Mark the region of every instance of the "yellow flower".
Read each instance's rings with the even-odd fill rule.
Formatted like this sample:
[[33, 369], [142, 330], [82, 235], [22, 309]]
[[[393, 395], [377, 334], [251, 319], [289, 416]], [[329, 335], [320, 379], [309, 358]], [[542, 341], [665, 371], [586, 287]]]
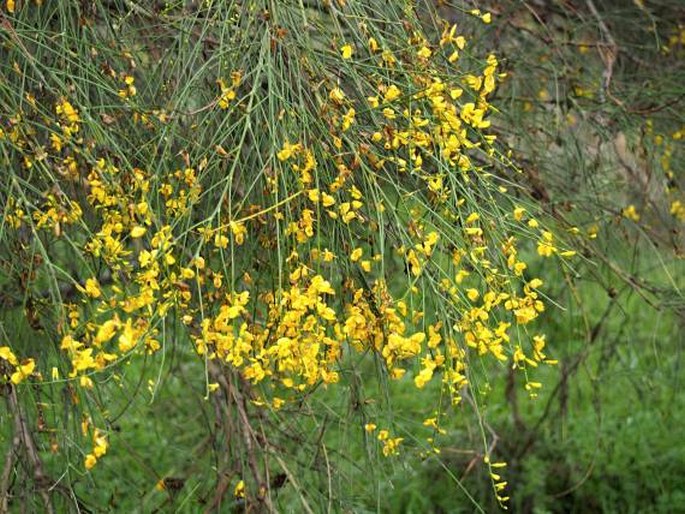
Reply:
[[383, 441], [383, 447], [382, 449], [383, 455], [387, 457], [392, 455], [396, 455], [399, 453], [398, 449], [400, 444], [403, 440], [403, 438], [392, 438], [386, 437]]
[[472, 213], [466, 218], [465, 223], [468, 224], [472, 223], [480, 219], [480, 215], [479, 214], [474, 212], [475, 213]]
[[92, 368], [96, 367], [96, 363], [94, 358], [92, 356], [93, 348], [88, 348], [84, 350], [79, 352], [78, 352], [76, 356], [72, 358], [72, 365], [75, 371], [83, 371]]
[[189, 280], [195, 277], [195, 273], [192, 269], [187, 267], [183, 267], [180, 271], [181, 271], [181, 275], [183, 279]]
[[107, 453], [108, 443], [105, 435], [96, 428], [94, 432], [93, 439], [94, 446], [93, 447], [93, 453], [96, 458], [101, 457]]
[[87, 294], [93, 298], [97, 298], [101, 296], [101, 291], [99, 287], [98, 281], [94, 278], [90, 278], [86, 280], [85, 286], [85, 290]]
[[632, 221], [637, 222], [640, 220], [640, 215], [634, 205], [631, 204], [622, 210], [622, 215], [626, 218]]
[[419, 57], [423, 59], [427, 59], [432, 55], [432, 51], [427, 46], [423, 46], [417, 53], [418, 57]]
[[437, 422], [437, 418], [435, 417], [431, 418], [427, 418], [423, 421], [423, 425], [429, 427], [436, 428], [438, 427]]
[[286, 140], [283, 147], [277, 154], [278, 159], [281, 161], [285, 161], [291, 158], [295, 153], [300, 151], [302, 147], [299, 143], [291, 144]]
[[97, 458], [92, 454], [88, 454], [85, 459], [85, 466], [87, 470], [88, 470], [92, 469], [95, 465], [97, 461]]
[[11, 364], [16, 366], [18, 362], [16, 357], [13, 353], [9, 347], [5, 346], [4, 347], [0, 347], [0, 358], [7, 361]]
[[28, 359], [18, 366], [15, 371], [11, 376], [11, 380], [15, 385], [21, 382], [32, 374], [35, 368], [35, 363], [33, 359]]
[[335, 204], [335, 199], [330, 195], [324, 192], [323, 191], [321, 196], [322, 200], [322, 203], [324, 207], [329, 207]]
[[235, 241], [237, 245], [241, 245], [244, 243], [245, 237], [247, 233], [247, 230], [243, 222], [229, 221], [229, 227], [234, 237]]
[[313, 202], [318, 203], [318, 202], [320, 198], [320, 193], [319, 189], [310, 189], [308, 192], [308, 196], [309, 200]]
[[146, 232], [147, 228], [140, 226], [136, 226], [132, 228], [130, 232], [130, 236], [135, 239], [135, 238], [139, 238], [143, 236]]
[[479, 292], [475, 289], [471, 288], [466, 291], [467, 296], [472, 302], [477, 300], [479, 296]]
[[342, 129], [343, 131], [347, 131], [350, 127], [353, 122], [354, 124], [356, 112], [354, 108], [350, 108], [347, 113], [343, 116], [342, 125]]
[[245, 484], [243, 480], [240, 480], [236, 485], [234, 489], [234, 496], [237, 498], [244, 498], [245, 496]]
[[363, 249], [361, 248], [355, 248], [350, 255], [350, 258], [352, 262], [354, 262], [358, 261], [361, 257], [363, 253]]
[[156, 254], [156, 250], [152, 252], [150, 252], [146, 250], [143, 250], [139, 253], [138, 258], [141, 267], [144, 268], [148, 266], [152, 261], [154, 258]]
[[236, 98], [236, 94], [234, 88], [229, 88], [223, 80], [221, 79], [217, 80], [217, 82], [221, 90], [221, 95], [218, 100], [218, 106], [222, 109], [228, 109], [230, 102]]
[[137, 94], [137, 90], [134, 84], [135, 78], [130, 75], [125, 75], [124, 81], [126, 88], [118, 91], [118, 95], [122, 98], [126, 98], [134, 96]]
[[353, 47], [349, 44], [345, 44], [345, 45], [341, 47], [341, 54], [343, 59], [350, 59], [353, 53]]
[[685, 205], [679, 200], [674, 200], [670, 206], [670, 214], [680, 221], [685, 221]]
[[537, 251], [539, 255], [544, 257], [548, 257], [552, 255], [557, 252], [557, 248], [553, 244], [553, 236], [549, 231], [544, 231], [542, 235], [542, 240], [538, 244]]
[[387, 102], [391, 102], [400, 97], [401, 95], [401, 91], [398, 87], [393, 84], [388, 87], [385, 93], [384, 97], [384, 101]]
[[119, 327], [119, 323], [118, 319], [111, 319], [106, 321], [99, 327], [94, 340], [95, 344], [99, 346], [109, 341], [114, 335]]
[[229, 242], [228, 237], [218, 232], [215, 236], [214, 241], [214, 245], [218, 248], [224, 249], [227, 248]]
[[57, 105], [56, 110], [57, 114], [61, 115], [70, 123], [75, 124], [79, 122], [80, 118], [78, 112], [68, 101], [64, 100], [62, 103]]
[[538, 289], [543, 285], [543, 281], [538, 278], [534, 278], [528, 282], [528, 287], [532, 289]]
[[415, 384], [417, 388], [422, 389], [431, 379], [433, 375], [433, 369], [429, 367], [421, 370], [420, 372], [414, 379]]
[[118, 340], [118, 344], [119, 350], [123, 353], [130, 351], [131, 349], [135, 347], [138, 341], [138, 335], [137, 331], [133, 328], [132, 324], [131, 319], [128, 319]]
[[333, 102], [338, 103], [342, 103], [345, 97], [344, 93], [340, 88], [336, 87], [329, 93], [329, 97]]
[[378, 43], [376, 39], [372, 37], [370, 37], [368, 41], [369, 48], [371, 52], [375, 52], [378, 51], [379, 47]]

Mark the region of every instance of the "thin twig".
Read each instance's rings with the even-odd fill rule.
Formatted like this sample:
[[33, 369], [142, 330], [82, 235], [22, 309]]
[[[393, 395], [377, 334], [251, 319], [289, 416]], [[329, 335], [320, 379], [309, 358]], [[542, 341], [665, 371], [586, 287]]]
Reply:
[[46, 485], [51, 481], [44, 472], [42, 462], [25, 418], [21, 410], [18, 400], [14, 384], [8, 384], [9, 390], [7, 397], [7, 402], [14, 421], [15, 437], [18, 436], [33, 468], [33, 476], [35, 485], [42, 499], [45, 510], [48, 514], [53, 514], [54, 511]]
[[2, 476], [0, 479], [0, 514], [5, 514], [9, 512], [9, 499], [10, 495], [9, 491], [10, 485], [10, 478], [12, 473], [14, 462], [14, 455], [18, 452], [21, 445], [21, 440], [19, 435], [15, 434], [12, 439], [12, 444], [10, 448], [7, 452], [4, 466]]

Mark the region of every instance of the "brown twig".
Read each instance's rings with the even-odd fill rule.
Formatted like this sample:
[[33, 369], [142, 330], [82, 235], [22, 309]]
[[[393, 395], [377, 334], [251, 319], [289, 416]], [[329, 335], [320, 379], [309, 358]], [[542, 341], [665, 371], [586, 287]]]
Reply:
[[10, 412], [14, 421], [14, 437], [19, 439], [20, 445], [24, 450], [33, 468], [33, 476], [34, 482], [39, 494], [42, 499], [45, 511], [49, 514], [54, 512], [47, 485], [52, 481], [45, 474], [40, 456], [18, 401], [15, 386], [11, 383], [7, 385], [9, 390], [6, 398]]
[[6, 455], [5, 462], [2, 475], [0, 479], [0, 514], [5, 514], [9, 512], [9, 499], [10, 495], [9, 491], [10, 485], [10, 479], [13, 468], [15, 454], [18, 452], [21, 445], [21, 440], [18, 434], [14, 434], [12, 440], [12, 444]]
[[[235, 404], [238, 414], [239, 428], [242, 434], [250, 470], [255, 481], [259, 488], [257, 496], [258, 500], [263, 503], [268, 512], [275, 512], [270, 499], [267, 483], [263, 477], [257, 461], [257, 449], [254, 444], [260, 445], [259, 441], [252, 427], [247, 410], [247, 402], [244, 394], [228, 380], [219, 365], [211, 361], [207, 363], [210, 373], [220, 384], [222, 389], [225, 393], [228, 400]], [[227, 415], [227, 419], [232, 419], [232, 417]], [[216, 493], [220, 493], [219, 488]]]
[[250, 470], [259, 488], [257, 498], [264, 503], [269, 512], [274, 512], [270, 499], [266, 482], [263, 478], [257, 463], [256, 452], [254, 444], [257, 440], [248, 415], [245, 396], [235, 387], [231, 387], [230, 392], [234, 399], [238, 412], [241, 430], [246, 448]]
[[619, 47], [615, 41], [610, 31], [599, 13], [593, 1], [594, 0], [586, 0], [586, 4], [597, 22], [600, 31], [608, 44], [608, 46], [601, 46], [597, 45], [597, 49], [605, 67], [602, 76], [603, 78], [601, 92], [606, 95], [619, 106], [624, 107], [623, 102], [613, 96], [610, 90], [610, 86], [613, 75], [613, 70], [619, 51]]

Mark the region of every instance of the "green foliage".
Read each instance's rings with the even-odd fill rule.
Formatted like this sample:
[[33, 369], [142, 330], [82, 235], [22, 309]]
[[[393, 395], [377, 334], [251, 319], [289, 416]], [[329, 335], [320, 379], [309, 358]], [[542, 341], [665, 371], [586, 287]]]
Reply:
[[6, 455], [0, 478], [0, 511], [237, 512], [492, 512], [506, 506], [514, 512], [681, 512], [685, 503], [681, 358], [685, 317], [684, 146], [685, 12], [679, 2], [523, 2], [249, 1], [209, 0], [205, 2], [6, 2], [0, 18], [0, 162], [5, 170], [0, 177], [0, 388], [8, 409], [0, 414], [0, 446]]

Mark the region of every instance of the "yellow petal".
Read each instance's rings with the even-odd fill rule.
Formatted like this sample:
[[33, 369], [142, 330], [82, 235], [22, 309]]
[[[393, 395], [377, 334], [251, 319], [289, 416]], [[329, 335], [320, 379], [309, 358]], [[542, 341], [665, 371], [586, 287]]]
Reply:
[[130, 234], [132, 238], [139, 238], [143, 236], [146, 232], [147, 228], [140, 226], [137, 226], [133, 227], [130, 233]]

